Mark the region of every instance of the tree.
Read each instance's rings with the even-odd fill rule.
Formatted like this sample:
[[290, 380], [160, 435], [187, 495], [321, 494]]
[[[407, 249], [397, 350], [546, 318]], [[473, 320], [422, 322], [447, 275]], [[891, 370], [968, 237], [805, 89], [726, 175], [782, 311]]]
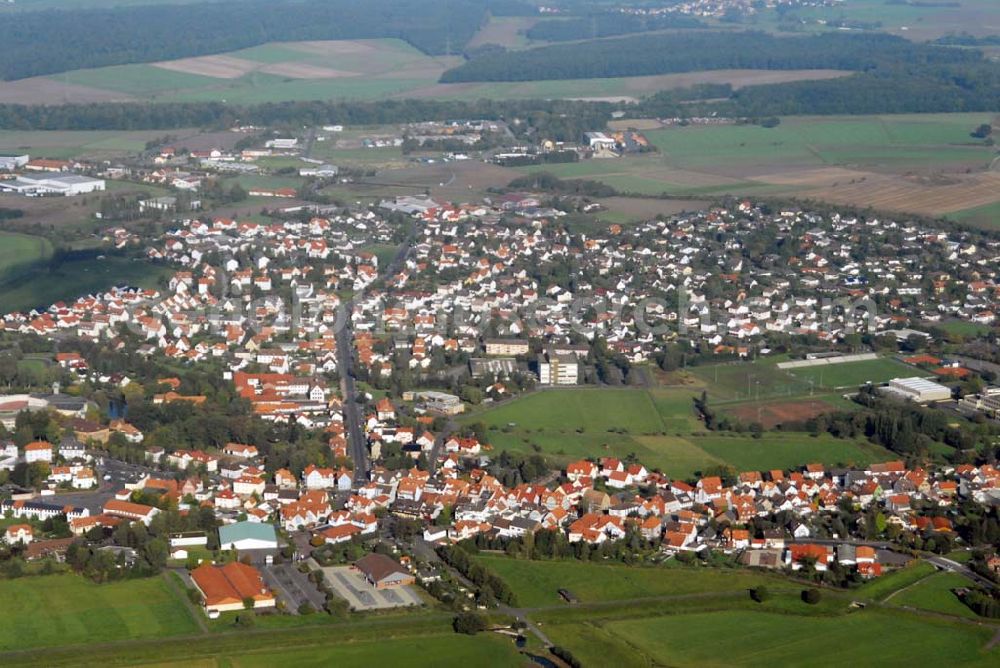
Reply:
[[974, 138], [981, 139], [985, 139], [992, 134], [992, 128], [991, 124], [985, 123], [980, 125], [974, 130], [969, 134]]
[[453, 627], [456, 633], [460, 633], [470, 635], [474, 635], [487, 629], [487, 621], [484, 616], [474, 612], [463, 612], [456, 617], [453, 622]]
[[802, 591], [801, 595], [802, 601], [810, 605], [815, 605], [819, 603], [822, 597], [821, 593], [818, 589], [810, 588]]

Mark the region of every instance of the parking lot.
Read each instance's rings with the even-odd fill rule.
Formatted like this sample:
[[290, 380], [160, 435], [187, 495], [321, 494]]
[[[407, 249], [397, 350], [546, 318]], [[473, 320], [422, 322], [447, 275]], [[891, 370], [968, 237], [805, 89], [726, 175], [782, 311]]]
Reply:
[[326, 596], [309, 580], [307, 575], [299, 572], [296, 567], [290, 564], [278, 564], [261, 567], [265, 582], [277, 596], [280, 600], [284, 601], [289, 612], [295, 613], [301, 604], [308, 602], [315, 610], [322, 610], [326, 602]]
[[398, 607], [417, 606], [423, 604], [419, 596], [412, 586], [406, 586], [380, 590], [375, 589], [365, 580], [363, 576], [346, 566], [328, 567], [322, 569], [326, 581], [339, 597], [346, 599], [352, 609], [359, 610], [385, 609]]

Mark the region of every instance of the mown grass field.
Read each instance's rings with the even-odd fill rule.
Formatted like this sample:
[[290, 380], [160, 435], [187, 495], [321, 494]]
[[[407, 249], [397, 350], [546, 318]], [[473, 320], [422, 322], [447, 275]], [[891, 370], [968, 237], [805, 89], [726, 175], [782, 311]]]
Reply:
[[177, 596], [162, 577], [97, 585], [77, 575], [59, 575], [26, 577], [21, 579], [0, 581], [0, 651], [77, 644], [88, 644], [140, 638], [154, 638], [196, 633], [198, 628], [184, 601]]
[[647, 467], [660, 469], [669, 476], [690, 478], [713, 466], [728, 465], [740, 470], [792, 469], [815, 462], [827, 465], [860, 465], [892, 459], [892, 454], [883, 448], [864, 442], [840, 440], [824, 434], [816, 437], [803, 433], [767, 432], [758, 440], [749, 434], [726, 434], [706, 432], [694, 413], [692, 400], [698, 392], [686, 389], [601, 389], [549, 390], [534, 393], [497, 407], [469, 414], [461, 420], [466, 424], [482, 423], [487, 426], [489, 443], [496, 449], [524, 453], [541, 452], [557, 464], [579, 458], [622, 457], [633, 455]]
[[480, 555], [477, 559], [506, 582], [517, 596], [517, 605], [521, 607], [537, 607], [556, 606], [563, 602], [557, 591], [561, 588], [568, 589], [582, 603], [589, 603], [716, 592], [742, 592], [754, 586], [764, 583], [775, 585], [781, 581], [770, 576], [746, 571], [729, 571], [680, 567], [633, 567], [621, 565], [609, 565], [577, 561], [532, 561], [511, 559], [507, 557]]

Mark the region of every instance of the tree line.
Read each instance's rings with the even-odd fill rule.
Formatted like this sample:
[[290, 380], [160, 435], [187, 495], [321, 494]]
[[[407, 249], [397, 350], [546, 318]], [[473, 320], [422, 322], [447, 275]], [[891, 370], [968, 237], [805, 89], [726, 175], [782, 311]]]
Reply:
[[56, 106], [0, 104], [0, 128], [12, 130], [143, 130], [199, 127], [220, 129], [245, 124], [289, 129], [330, 124], [355, 125], [377, 125], [411, 123], [456, 118], [472, 118], [492, 120], [520, 119], [521, 123], [511, 125], [518, 138], [537, 136], [558, 141], [578, 141], [583, 132], [602, 129], [610, 118], [614, 106], [608, 103], [565, 100], [487, 100], [465, 101], [421, 100], [385, 100], [377, 102], [300, 101], [241, 106], [212, 102], [170, 103], [116, 103], [72, 104]]
[[862, 71], [904, 64], [908, 66], [973, 65], [984, 61], [980, 51], [913, 43], [898, 37], [882, 34], [823, 34], [805, 37], [782, 37], [756, 32], [725, 33], [719, 32], [693, 32], [665, 35], [639, 35], [621, 38], [562, 44], [477, 58], [443, 73], [441, 83], [477, 81], [517, 81], [637, 76], [724, 69], [754, 69], [777, 70], [806, 69], [832, 69]]

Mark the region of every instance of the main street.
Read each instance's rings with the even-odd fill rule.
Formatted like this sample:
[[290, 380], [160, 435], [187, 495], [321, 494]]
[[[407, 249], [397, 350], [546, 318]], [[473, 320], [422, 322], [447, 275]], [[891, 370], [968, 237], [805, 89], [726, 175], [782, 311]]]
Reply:
[[[349, 454], [354, 463], [354, 485], [363, 485], [369, 481], [370, 462], [367, 439], [362, 424], [361, 404], [356, 385], [354, 351], [352, 337], [352, 326], [353, 300], [349, 300], [341, 305], [336, 332], [337, 362], [341, 380], [344, 415]], [[416, 223], [414, 222], [406, 238], [393, 259], [381, 272], [383, 278], [394, 274], [401, 270], [410, 251], [416, 232]]]
[[342, 311], [336, 333], [337, 362], [341, 380], [341, 387], [345, 424], [350, 456], [354, 464], [354, 481], [356, 485], [362, 485], [368, 482], [368, 475], [370, 466], [367, 439], [361, 425], [361, 417], [354, 373], [354, 362], [351, 323], [351, 314], [353, 310], [353, 302], [349, 301], [341, 305]]

